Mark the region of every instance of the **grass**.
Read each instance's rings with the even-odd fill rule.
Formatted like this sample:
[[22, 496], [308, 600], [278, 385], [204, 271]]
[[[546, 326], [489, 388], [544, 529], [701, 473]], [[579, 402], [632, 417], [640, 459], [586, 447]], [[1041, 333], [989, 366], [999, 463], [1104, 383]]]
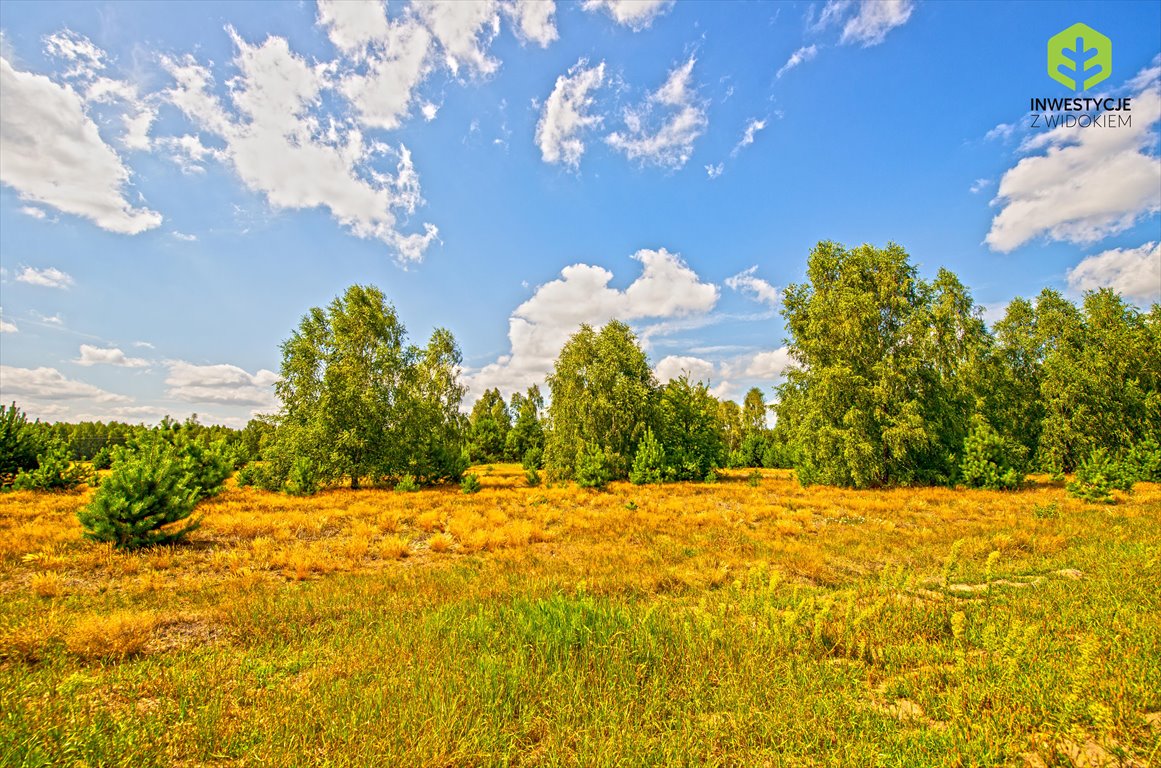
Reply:
[[74, 514], [86, 495], [14, 493], [0, 496], [0, 765], [198, 766], [785, 765], [1154, 765], [1161, 753], [1161, 485], [1142, 485], [1112, 506], [1083, 504], [1043, 477], [1019, 494], [925, 489], [862, 492], [799, 487], [785, 471], [723, 472], [717, 485], [612, 486], [605, 492], [528, 486], [518, 465], [498, 465], [480, 473], [481, 491], [467, 496], [456, 487], [401, 494], [389, 490], [331, 491], [304, 500], [233, 487], [200, 507], [205, 522], [187, 545], [126, 554], [82, 540]]

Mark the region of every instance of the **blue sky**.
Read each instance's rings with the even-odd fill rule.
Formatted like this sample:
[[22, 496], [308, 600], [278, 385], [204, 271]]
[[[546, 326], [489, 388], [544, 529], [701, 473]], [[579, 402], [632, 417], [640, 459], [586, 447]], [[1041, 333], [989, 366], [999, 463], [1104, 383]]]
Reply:
[[[661, 380], [687, 370], [726, 397], [740, 398], [749, 386], [773, 387], [788, 364], [778, 290], [802, 279], [809, 250], [818, 240], [903, 245], [927, 277], [945, 265], [966, 281], [989, 319], [1012, 297], [1050, 286], [1075, 296], [1109, 284], [1145, 308], [1161, 295], [1161, 159], [1161, 3], [847, 2], [781, 3], [467, 0], [449, 3], [7, 3], [0, 12], [0, 395], [41, 418], [155, 421], [166, 413], [241, 426], [252, 413], [272, 411], [280, 345], [309, 307], [325, 304], [352, 283], [375, 284], [387, 294], [418, 344], [437, 326], [451, 328], [462, 348], [470, 400], [491, 385], [507, 393], [542, 381], [561, 344], [579, 323], [624, 318], [638, 331]], [[1082, 96], [1132, 96], [1132, 126], [1033, 128], [1029, 99], [1077, 95], [1046, 75], [1046, 40], [1078, 21], [1098, 30], [1114, 44], [1111, 76]]]

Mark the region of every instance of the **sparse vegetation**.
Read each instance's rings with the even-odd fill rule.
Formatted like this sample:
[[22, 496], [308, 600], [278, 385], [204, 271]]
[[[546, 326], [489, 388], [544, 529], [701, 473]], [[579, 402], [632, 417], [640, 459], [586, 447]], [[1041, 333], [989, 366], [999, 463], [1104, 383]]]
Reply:
[[704, 763], [849, 765], [888, 760], [900, 765], [1067, 765], [1074, 749], [1147, 766], [1156, 748], [1161, 674], [1161, 586], [1154, 560], [1161, 545], [1161, 485], [1144, 483], [1113, 507], [1089, 505], [1038, 475], [1016, 493], [929, 488], [864, 491], [800, 485], [784, 471], [721, 471], [718, 483], [610, 484], [599, 495], [571, 486], [527, 488], [522, 467], [499, 465], [478, 483], [488, 492], [465, 497], [453, 486], [404, 493], [327, 489], [307, 498], [232, 486], [198, 505], [203, 525], [189, 536], [195, 545], [124, 551], [85, 540], [72, 512], [86, 497], [19, 491], [0, 496], [0, 655], [1, 763], [16, 765], [88, 764], [291, 766], [324, 754], [345, 764], [501, 764], [515, 754], [559, 765]]

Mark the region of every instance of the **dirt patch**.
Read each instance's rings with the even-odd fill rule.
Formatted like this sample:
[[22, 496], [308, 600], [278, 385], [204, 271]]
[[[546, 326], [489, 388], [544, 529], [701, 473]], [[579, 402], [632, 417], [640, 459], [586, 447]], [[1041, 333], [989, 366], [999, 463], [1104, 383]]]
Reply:
[[1083, 578], [1084, 574], [1082, 571], [1070, 568], [1068, 569], [1063, 569], [1055, 571], [1054, 574], [1061, 577], [1073, 580], [1078, 580]]
[[216, 644], [228, 640], [228, 631], [224, 626], [204, 617], [192, 617], [186, 616], [163, 621], [158, 623], [146, 648], [148, 653], [164, 653], [194, 647]]

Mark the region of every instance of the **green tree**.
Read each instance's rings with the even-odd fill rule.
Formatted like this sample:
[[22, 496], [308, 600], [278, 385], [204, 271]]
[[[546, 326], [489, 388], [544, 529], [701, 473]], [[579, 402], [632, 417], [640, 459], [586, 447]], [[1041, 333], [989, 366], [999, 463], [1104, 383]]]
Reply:
[[507, 435], [505, 450], [508, 461], [522, 461], [532, 451], [542, 454], [544, 446], [544, 432], [543, 417], [544, 401], [538, 385], [531, 385], [524, 394], [513, 392], [508, 412], [514, 415], [514, 422]]
[[42, 449], [43, 442], [36, 425], [28, 423], [25, 413], [13, 402], [9, 408], [0, 404], [0, 488], [11, 485], [17, 474], [22, 471], [35, 469], [38, 465], [37, 455]]
[[741, 415], [742, 431], [744, 436], [763, 434], [767, 429], [768, 408], [762, 390], [757, 387], [753, 387], [746, 394], [743, 402]]
[[676, 480], [701, 480], [722, 463], [721, 427], [718, 421], [718, 402], [709, 394], [705, 383], [692, 384], [685, 374], [670, 381], [661, 391], [656, 420], [666, 455], [667, 473]]
[[629, 327], [621, 322], [612, 320], [597, 333], [586, 324], [566, 342], [548, 379], [551, 395], [549, 414], [551, 429], [546, 437], [545, 464], [551, 480], [571, 479], [577, 470], [582, 446], [588, 445], [593, 452], [601, 453], [610, 478], [625, 478], [638, 443], [653, 415], [657, 386], [645, 355]]
[[638, 446], [629, 477], [630, 481], [634, 484], [660, 484], [667, 478], [667, 463], [665, 450], [661, 443], [656, 439], [651, 429], [646, 429], [645, 433]]
[[503, 398], [498, 389], [487, 389], [474, 405], [469, 418], [471, 429], [470, 448], [472, 460], [478, 462], [492, 462], [504, 460], [507, 439], [511, 426], [511, 418]]
[[780, 388], [777, 415], [790, 440], [787, 449], [796, 457], [800, 481], [859, 487], [945, 482], [954, 475], [971, 410], [975, 407], [980, 355], [987, 345], [987, 334], [967, 291], [951, 273], [942, 269], [933, 285], [919, 278], [905, 251], [894, 243], [881, 250], [867, 244], [850, 250], [831, 242], [822, 242], [810, 254], [806, 283], [789, 286], [784, 293], [783, 312], [790, 334], [789, 352], [796, 363]]

